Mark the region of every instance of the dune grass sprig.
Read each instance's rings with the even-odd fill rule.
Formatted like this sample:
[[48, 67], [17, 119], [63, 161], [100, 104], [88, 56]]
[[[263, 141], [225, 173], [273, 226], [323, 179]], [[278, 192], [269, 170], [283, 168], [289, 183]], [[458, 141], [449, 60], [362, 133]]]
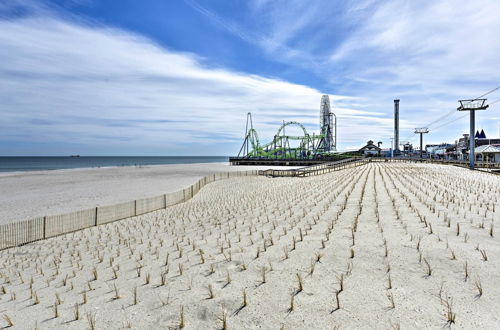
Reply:
[[293, 293], [290, 297], [290, 301], [289, 308], [287, 310], [287, 314], [289, 314], [294, 311], [295, 307], [294, 298], [295, 300], [295, 296]]
[[245, 289], [243, 289], [242, 296], [242, 304], [234, 311], [233, 315], [238, 315], [248, 304], [247, 298], [247, 294]]
[[206, 276], [209, 276], [215, 273], [215, 269], [214, 264], [210, 264], [209, 268], [206, 274]]
[[283, 260], [287, 260], [289, 258], [289, 254], [288, 249], [289, 248], [285, 247], [283, 249], [284, 256]]
[[54, 303], [52, 309], [53, 307], [53, 318], [55, 319], [59, 317], [59, 313], [58, 306], [60, 306], [56, 303]]
[[36, 292], [33, 292], [32, 296], [33, 304], [33, 305], [37, 305], [40, 304], [40, 300]]
[[314, 272], [316, 263], [312, 261], [311, 261], [308, 273], [308, 276], [312, 276]]
[[296, 295], [303, 291], [303, 280], [299, 273], [296, 274], [297, 280], [297, 288], [294, 293], [294, 295]]
[[483, 294], [483, 287], [481, 281], [479, 277], [477, 277], [474, 282], [474, 284], [478, 292], [478, 293], [476, 297], [480, 298]]
[[337, 278], [339, 281], [339, 290], [337, 291], [342, 292], [344, 289], [344, 275], [342, 272]]
[[425, 263], [426, 267], [426, 273], [427, 277], [430, 277], [432, 274], [432, 268], [430, 264], [426, 258], [423, 258], [423, 262]]
[[5, 315], [4, 313], [3, 318], [7, 324], [8, 325], [4, 327], [6, 328], [13, 327], [14, 325], [14, 324], [11, 318], [6, 314]]
[[450, 297], [446, 297], [446, 299], [443, 299], [442, 302], [444, 306], [445, 311], [444, 315], [448, 325], [454, 324], [456, 319], [456, 314], [453, 310], [453, 301]]
[[215, 297], [213, 289], [211, 284], [210, 283], [207, 287], [207, 289], [208, 297], [205, 299], [209, 300], [214, 298]]
[[467, 281], [469, 277], [468, 263], [469, 262], [465, 261], [464, 268], [464, 281]]
[[133, 299], [132, 305], [136, 305], [138, 304], [138, 300], [137, 287], [134, 287], [132, 291], [132, 295]]
[[387, 297], [389, 301], [389, 309], [394, 309], [395, 307], [394, 297], [392, 293], [393, 292], [388, 292], [387, 295]]
[[225, 284], [221, 287], [223, 288], [227, 287], [231, 282], [232, 280], [228, 271], [226, 274]]
[[89, 313], [91, 312], [87, 313], [87, 321], [90, 330], [95, 330], [96, 328], [96, 317], [94, 313]]
[[340, 301], [339, 296], [341, 291], [340, 290], [336, 290], [338, 291], [335, 291], [335, 297], [336, 305], [332, 311], [329, 313], [332, 313], [340, 309], [341, 308], [340, 305]]
[[80, 319], [79, 305], [75, 303], [74, 306], [73, 316], [73, 320], [76, 321]]
[[259, 284], [260, 285], [265, 284], [266, 282], [266, 275], [267, 269], [266, 267], [262, 267], [260, 272], [261, 276], [261, 280]]
[[185, 320], [184, 310], [184, 306], [181, 306], [179, 314], [179, 319], [178, 328], [180, 329], [184, 329], [186, 325]]
[[483, 261], [488, 261], [488, 258], [485, 250], [483, 249], [480, 250], [480, 251], [482, 258]]
[[227, 312], [223, 307], [222, 309], [222, 315], [218, 319], [222, 324], [220, 328], [218, 329], [222, 330], [226, 330], [228, 329], [227, 318]]

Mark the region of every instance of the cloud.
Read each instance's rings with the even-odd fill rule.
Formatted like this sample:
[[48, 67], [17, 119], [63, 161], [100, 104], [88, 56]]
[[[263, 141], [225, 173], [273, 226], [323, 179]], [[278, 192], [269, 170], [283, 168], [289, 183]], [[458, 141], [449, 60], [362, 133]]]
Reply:
[[[343, 65], [355, 57], [356, 63], [346, 71], [356, 95], [361, 89], [372, 102], [377, 102], [385, 96], [402, 98], [402, 117], [412, 122], [414, 127], [421, 127], [448, 113], [439, 123], [439, 130], [431, 130], [428, 138], [438, 142], [446, 140], [453, 141], [463, 132], [467, 131], [467, 121], [456, 121], [451, 125], [441, 125], [459, 118], [459, 114], [455, 111], [458, 99], [476, 97], [500, 84], [500, 62], [497, 55], [500, 51], [500, 44], [495, 31], [500, 31], [500, 3], [486, 0], [469, 2], [444, 1], [434, 2], [386, 1], [374, 7], [371, 15], [365, 17], [356, 30], [338, 46], [333, 49], [329, 60], [330, 66]], [[487, 122], [488, 113], [483, 113], [477, 124], [496, 134], [495, 124]], [[417, 140], [411, 130], [402, 133], [406, 137]], [[346, 90], [338, 89], [342, 93]]]
[[[392, 99], [401, 97], [401, 114], [409, 123], [409, 128], [400, 134], [413, 138], [412, 127], [420, 127], [427, 124], [456, 108], [458, 99], [476, 97], [500, 84], [500, 40], [497, 35], [500, 30], [500, 2], [488, 0], [466, 1], [445, 0], [425, 2], [401, 0], [340, 2], [327, 0], [310, 2], [296, 1], [266, 1], [256, 0], [251, 3], [252, 26], [245, 26], [243, 21], [238, 27], [240, 31], [253, 30], [256, 35], [252, 42], [268, 53], [270, 57], [295, 67], [299, 66], [312, 71], [325, 82], [322, 89], [339, 94], [355, 96], [358, 100], [356, 107], [382, 113], [387, 117], [392, 116]], [[437, 141], [455, 139], [468, 127], [459, 121], [432, 132], [428, 137]], [[486, 112], [477, 124], [496, 133], [495, 123], [488, 123]], [[455, 112], [440, 123], [459, 117]], [[220, 17], [227, 21], [231, 21], [231, 17]]]
[[[105, 153], [118, 154], [140, 154], [144, 152], [158, 154], [202, 154], [206, 153], [231, 154], [236, 153], [243, 138], [246, 112], [253, 112], [255, 125], [263, 139], [270, 139], [283, 119], [296, 120], [317, 126], [319, 114], [320, 91], [303, 85], [293, 84], [282, 80], [209, 67], [206, 60], [193, 54], [178, 52], [160, 47], [148, 38], [123, 30], [106, 26], [97, 26], [69, 20], [56, 15], [29, 15], [13, 19], [0, 19], [0, 47], [2, 51], [0, 66], [0, 114], [2, 118], [0, 125], [0, 153], [13, 153], [11, 145], [22, 143], [28, 145], [35, 142], [96, 146]], [[339, 117], [344, 113], [350, 118], [367, 115], [365, 110], [349, 109], [348, 105], [354, 98], [332, 95], [332, 101], [343, 104], [344, 109], [339, 109]]]
[[[76, 147], [98, 146], [102, 153], [127, 154], [137, 153], [162, 154], [232, 154], [239, 150], [247, 112], [253, 112], [255, 125], [263, 142], [272, 138], [282, 120], [299, 120], [310, 130], [317, 126], [320, 95], [327, 91], [331, 95], [332, 103], [339, 120], [339, 140], [341, 148], [364, 145], [365, 141], [382, 139], [387, 147], [392, 131], [392, 99], [401, 98], [401, 139], [413, 138], [413, 128], [422, 126], [454, 109], [459, 98], [475, 97], [500, 84], [500, 42], [495, 33], [500, 30], [500, 3], [486, 0], [467, 2], [460, 5], [450, 0], [422, 3], [390, 0], [382, 2], [367, 0], [354, 3], [285, 1], [256, 0], [249, 3], [246, 20], [238, 22], [193, 0], [185, 0], [193, 9], [236, 37], [264, 50], [272, 60], [286, 63], [291, 69], [301, 67], [311, 71], [325, 83], [314, 88], [269, 77], [223, 69], [211, 59], [162, 47], [146, 37], [118, 28], [86, 22], [81, 18], [61, 13], [43, 2], [10, 0], [8, 4], [0, 3], [0, 116], [0, 153], [14, 153], [14, 146], [42, 141], [56, 145], [72, 142]], [[467, 130], [467, 120], [458, 120], [425, 137], [430, 141], [451, 141]], [[491, 135], [497, 132], [498, 106], [478, 115], [477, 122]], [[440, 124], [459, 117], [455, 112]]]

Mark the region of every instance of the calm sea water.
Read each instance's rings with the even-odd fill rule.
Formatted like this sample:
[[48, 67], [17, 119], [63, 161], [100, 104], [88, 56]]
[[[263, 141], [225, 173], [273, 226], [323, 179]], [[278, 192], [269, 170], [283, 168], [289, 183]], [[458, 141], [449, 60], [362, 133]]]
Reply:
[[174, 164], [210, 163], [213, 162], [227, 162], [229, 157], [223, 156], [160, 156], [142, 157], [138, 156], [100, 157], [90, 157], [85, 156], [77, 157], [0, 157], [0, 172], [21, 171], [50, 170], [80, 168], [92, 168], [118, 166], [132, 166], [151, 165]]

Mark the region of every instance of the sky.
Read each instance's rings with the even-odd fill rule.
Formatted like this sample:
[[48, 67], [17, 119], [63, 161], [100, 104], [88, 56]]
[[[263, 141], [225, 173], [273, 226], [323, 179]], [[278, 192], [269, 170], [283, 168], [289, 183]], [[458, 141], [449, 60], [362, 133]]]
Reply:
[[[500, 0], [451, 0], [429, 1], [399, 0], [317, 0], [313, 1], [285, 0], [119, 0], [0, 0], [0, 155], [237, 155], [243, 141], [247, 113], [251, 111], [254, 125], [262, 142], [270, 141], [283, 121], [300, 121], [311, 134], [319, 132], [319, 108], [321, 95], [328, 94], [338, 121], [338, 150], [360, 149], [368, 140], [381, 141], [387, 149], [393, 135], [393, 99], [400, 99], [400, 140], [417, 143], [419, 137], [412, 132], [418, 127], [430, 127], [424, 143], [453, 142], [469, 130], [467, 113], [457, 112], [458, 100], [476, 98], [500, 85]], [[490, 108], [476, 114], [477, 129], [485, 129], [487, 137], [500, 137], [500, 89], [487, 95]]]

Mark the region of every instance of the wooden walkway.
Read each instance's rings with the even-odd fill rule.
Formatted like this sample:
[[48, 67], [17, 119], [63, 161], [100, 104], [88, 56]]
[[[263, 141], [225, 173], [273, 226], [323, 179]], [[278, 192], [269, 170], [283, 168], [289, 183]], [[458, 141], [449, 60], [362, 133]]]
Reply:
[[259, 171], [259, 175], [263, 175], [269, 177], [305, 177], [324, 174], [335, 171], [353, 167], [361, 166], [365, 164], [371, 160], [369, 159], [350, 158], [334, 162], [325, 163], [296, 169], [284, 170], [275, 170], [271, 169], [262, 171]]

